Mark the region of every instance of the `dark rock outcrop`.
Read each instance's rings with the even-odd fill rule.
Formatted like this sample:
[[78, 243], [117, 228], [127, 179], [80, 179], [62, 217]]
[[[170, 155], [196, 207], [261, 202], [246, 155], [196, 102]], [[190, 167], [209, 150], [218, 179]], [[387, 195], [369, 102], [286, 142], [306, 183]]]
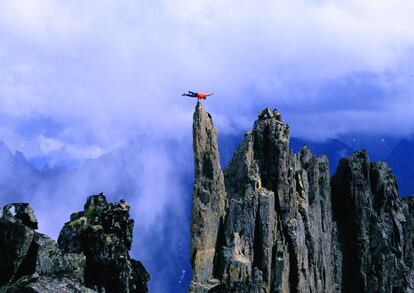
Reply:
[[35, 261], [34, 257], [27, 257], [34, 250], [34, 238], [35, 232], [33, 227], [37, 225], [37, 221], [33, 215], [33, 209], [27, 204], [8, 204], [3, 208], [2, 215], [0, 219], [0, 285], [7, 284], [22, 275], [34, 272]]
[[85, 211], [73, 214], [70, 222], [65, 224], [57, 243], [46, 235], [36, 232], [38, 224], [32, 208], [27, 204], [8, 204], [3, 209], [0, 221], [0, 292], [37, 292], [41, 293], [70, 292], [148, 292], [146, 284], [149, 279], [149, 275], [141, 263], [130, 258], [128, 252], [131, 247], [132, 237], [133, 220], [129, 218], [129, 206], [123, 201], [117, 204], [107, 203], [103, 194], [89, 197], [85, 206]]
[[406, 240], [403, 231], [403, 227], [406, 221], [402, 208], [395, 179], [390, 169], [383, 162], [375, 163], [369, 163], [367, 151], [360, 151], [355, 153], [353, 157], [341, 160], [337, 170], [332, 179], [332, 194], [334, 219], [338, 224], [338, 240], [342, 247], [342, 284], [344, 292], [405, 292], [407, 288], [407, 272], [408, 268], [405, 263], [404, 245]]
[[127, 203], [122, 200], [117, 204], [107, 203], [105, 196], [101, 194], [88, 197], [87, 201], [84, 207], [84, 211], [73, 213], [69, 222], [65, 224], [58, 238], [58, 243], [61, 249], [68, 253], [83, 253], [86, 257], [86, 263], [84, 276], [86, 286], [94, 289], [99, 292], [147, 292], [146, 282], [149, 281], [149, 276], [142, 264], [138, 261], [131, 259], [128, 252], [132, 244], [132, 236], [134, 221], [129, 218], [129, 207]]
[[[189, 291], [196, 292], [411, 292], [413, 276], [413, 236], [412, 201], [401, 202], [394, 176], [384, 163], [370, 163], [365, 152], [357, 152], [353, 157], [342, 160], [332, 180], [329, 175], [329, 163], [325, 156], [315, 158], [305, 146], [295, 155], [289, 148], [289, 129], [276, 110], [266, 109], [261, 111], [252, 131], [247, 133], [224, 172], [224, 187], [219, 163], [215, 129], [210, 115], [198, 103], [194, 116], [195, 182], [193, 197], [192, 232], [192, 254], [193, 278]], [[208, 251], [208, 256], [201, 261], [193, 256], [200, 251]], [[204, 199], [214, 199], [213, 203]]]
[[414, 196], [409, 196], [411, 197], [402, 198], [403, 213], [404, 213], [407, 222], [403, 226], [404, 243], [403, 248], [403, 252], [405, 263], [408, 269], [406, 274], [407, 278], [407, 292], [414, 292], [414, 231]]
[[[58, 246], [55, 241], [44, 235], [35, 231], [38, 225], [33, 211], [29, 204], [23, 203], [7, 204], [3, 209], [2, 215], [0, 219], [0, 292], [93, 292], [83, 285], [83, 272], [85, 264], [85, 257], [81, 254], [65, 254]], [[73, 291], [68, 291], [71, 287]]]

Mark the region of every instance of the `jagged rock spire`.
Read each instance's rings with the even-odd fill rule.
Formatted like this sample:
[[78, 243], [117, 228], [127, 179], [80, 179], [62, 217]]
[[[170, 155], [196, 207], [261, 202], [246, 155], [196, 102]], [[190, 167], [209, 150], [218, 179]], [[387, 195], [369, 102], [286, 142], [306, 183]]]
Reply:
[[216, 141], [216, 132], [211, 117], [201, 106], [197, 105], [194, 120], [195, 182], [193, 198], [192, 239], [193, 282], [191, 289], [195, 292], [262, 292], [411, 292], [414, 288], [414, 258], [412, 245], [413, 217], [413, 199], [405, 199], [401, 204], [395, 179], [390, 169], [383, 163], [370, 163], [366, 152], [357, 152], [353, 157], [342, 160], [331, 183], [329, 172], [327, 156], [315, 157], [305, 145], [298, 154], [293, 154], [289, 147], [289, 127], [283, 121], [279, 112], [268, 108], [260, 112], [251, 132], [247, 133], [224, 172], [224, 188]]
[[[267, 108], [260, 112], [251, 132], [246, 134], [245, 139], [236, 151], [234, 156], [224, 173], [228, 204], [224, 228], [225, 241], [221, 247], [222, 267], [220, 279], [224, 282], [227, 290], [259, 292], [304, 292], [308, 290], [318, 292], [332, 292], [332, 281], [330, 235], [322, 232], [322, 226], [331, 230], [328, 165], [327, 158], [315, 158], [305, 146], [298, 155], [293, 155], [289, 148], [289, 127], [283, 121], [279, 111]], [[318, 265], [320, 271], [312, 270]], [[320, 274], [323, 269], [326, 275]]]
[[193, 277], [191, 289], [196, 292], [200, 292], [209, 288], [207, 281], [214, 279], [213, 265], [216, 253], [215, 249], [217, 244], [217, 236], [224, 212], [225, 204], [225, 194], [224, 179], [220, 164], [220, 159], [217, 142], [217, 131], [213, 123], [211, 115], [204, 109], [201, 103], [197, 103], [193, 119], [193, 135], [194, 163], [195, 177], [194, 181], [193, 202], [191, 226], [191, 262], [193, 270]]

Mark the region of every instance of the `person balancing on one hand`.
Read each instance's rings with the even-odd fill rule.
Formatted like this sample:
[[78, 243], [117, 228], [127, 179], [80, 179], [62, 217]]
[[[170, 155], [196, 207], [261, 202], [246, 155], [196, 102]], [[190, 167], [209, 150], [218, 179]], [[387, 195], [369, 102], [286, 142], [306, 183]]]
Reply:
[[190, 91], [187, 92], [189, 93], [183, 93], [182, 96], [187, 96], [191, 97], [196, 98], [199, 100], [204, 100], [209, 96], [213, 95], [215, 93], [207, 93], [209, 94], [202, 93], [198, 93]]

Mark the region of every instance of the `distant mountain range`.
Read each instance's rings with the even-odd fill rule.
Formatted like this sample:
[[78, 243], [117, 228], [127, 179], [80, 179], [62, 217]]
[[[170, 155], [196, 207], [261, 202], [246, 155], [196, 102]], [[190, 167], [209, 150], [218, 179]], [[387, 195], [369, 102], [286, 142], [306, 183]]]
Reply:
[[405, 138], [399, 139], [387, 137], [362, 136], [360, 135], [353, 136], [343, 136], [338, 139], [330, 139], [320, 142], [315, 142], [298, 138], [291, 138], [291, 148], [297, 153], [302, 145], [307, 144], [311, 151], [318, 155], [327, 155], [329, 159], [330, 171], [331, 175], [335, 172], [340, 158], [350, 156], [354, 152], [361, 149], [367, 150], [371, 161], [384, 161], [390, 166], [397, 179], [400, 195], [403, 196], [414, 194], [414, 138]]
[[400, 140], [394, 148], [389, 156], [386, 161], [389, 165], [397, 178], [400, 194], [404, 196], [414, 193], [414, 139], [412, 138]]

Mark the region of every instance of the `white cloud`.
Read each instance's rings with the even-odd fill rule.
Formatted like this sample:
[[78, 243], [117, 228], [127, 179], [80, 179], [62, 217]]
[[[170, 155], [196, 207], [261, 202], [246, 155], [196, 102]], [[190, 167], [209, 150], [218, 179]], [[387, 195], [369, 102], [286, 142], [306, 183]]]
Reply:
[[[25, 118], [38, 114], [55, 119], [65, 130], [54, 139], [73, 145], [73, 140], [92, 141], [104, 151], [110, 149], [138, 133], [149, 130], [153, 136], [188, 135], [183, 124], [191, 122], [192, 102], [180, 97], [181, 91], [192, 88], [204, 91], [214, 90], [217, 94], [207, 102], [209, 109], [220, 117], [224, 127], [240, 124], [229, 120], [257, 113], [259, 105], [305, 105], [323, 104], [328, 102], [320, 88], [324, 84], [358, 72], [368, 72], [380, 76], [390, 74], [406, 77], [409, 71], [401, 69], [413, 62], [414, 28], [414, 4], [409, 0], [386, 1], [262, 1], [259, 6], [258, 1], [206, 0], [189, 2], [182, 0], [141, 3], [134, 1], [19, 1], [3, 0], [0, 4], [0, 112]], [[399, 105], [403, 99], [389, 97], [386, 102]], [[404, 85], [401, 97], [407, 96], [412, 85]], [[290, 122], [295, 125], [299, 120]]]
[[60, 149], [64, 146], [64, 143], [63, 142], [53, 138], [49, 138], [42, 135], [40, 135], [39, 138], [38, 138], [41, 150], [46, 154], [50, 153], [52, 151], [56, 151]]

